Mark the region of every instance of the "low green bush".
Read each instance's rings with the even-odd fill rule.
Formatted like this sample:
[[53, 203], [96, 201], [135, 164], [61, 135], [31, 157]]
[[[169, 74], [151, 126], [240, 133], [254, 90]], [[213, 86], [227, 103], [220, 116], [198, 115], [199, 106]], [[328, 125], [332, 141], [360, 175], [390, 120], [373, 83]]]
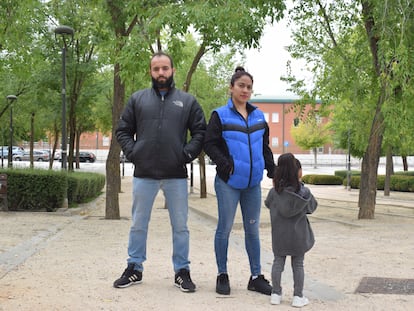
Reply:
[[0, 173], [4, 173], [7, 174], [7, 188], [8, 206], [9, 210], [40, 210], [53, 211], [62, 206], [66, 191], [67, 191], [67, 181], [66, 174], [59, 171], [44, 170], [38, 169], [10, 169], [6, 170], [0, 170]]
[[384, 190], [385, 182], [385, 175], [378, 175], [377, 178], [377, 190]]
[[[335, 176], [338, 176], [342, 178], [342, 179], [346, 179], [348, 175], [348, 170], [336, 170], [334, 173]], [[359, 176], [361, 173], [361, 171], [355, 170], [350, 170], [351, 176]]]
[[302, 180], [304, 183], [318, 185], [341, 185], [343, 180], [341, 177], [332, 175], [314, 174], [308, 174], [310, 175], [306, 175], [302, 176]]
[[86, 172], [75, 172], [68, 174], [68, 204], [77, 203], [83, 203], [87, 201], [100, 195], [105, 184], [105, 176], [101, 174]]
[[105, 183], [105, 176], [101, 174], [88, 172], [67, 172], [39, 169], [0, 169], [0, 173], [7, 174], [7, 188], [8, 210], [39, 210], [54, 211], [62, 206], [67, 195], [69, 207], [77, 203], [82, 203], [97, 197], [101, 193]]
[[391, 178], [390, 182], [390, 186], [391, 190], [405, 192], [414, 192], [414, 176], [408, 175], [410, 176], [400, 175], [392, 175]]
[[[391, 175], [390, 180], [390, 190], [393, 191], [410, 192], [414, 192], [414, 176], [396, 175]], [[360, 182], [361, 176], [352, 176], [351, 179], [351, 185], [350, 183], [351, 188], [358, 189], [360, 188]], [[384, 190], [385, 179], [385, 175], [377, 175], [377, 190]]]
[[397, 171], [399, 172], [395, 172], [394, 175], [399, 175], [410, 176], [414, 176], [414, 171]]

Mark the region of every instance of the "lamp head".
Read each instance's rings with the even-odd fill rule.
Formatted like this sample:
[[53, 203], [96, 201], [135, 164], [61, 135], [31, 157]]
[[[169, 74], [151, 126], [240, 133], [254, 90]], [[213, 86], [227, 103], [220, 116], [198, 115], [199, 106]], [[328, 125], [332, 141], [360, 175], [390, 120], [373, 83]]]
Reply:
[[73, 28], [70, 28], [72, 27], [61, 25], [63, 26], [58, 26], [54, 31], [56, 36], [57, 35], [69, 35], [73, 36], [74, 32]]

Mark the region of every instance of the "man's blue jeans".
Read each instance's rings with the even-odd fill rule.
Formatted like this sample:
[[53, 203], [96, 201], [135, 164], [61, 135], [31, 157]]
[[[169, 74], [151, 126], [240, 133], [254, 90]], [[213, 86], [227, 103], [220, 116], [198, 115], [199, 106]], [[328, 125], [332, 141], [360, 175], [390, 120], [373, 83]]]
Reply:
[[254, 276], [261, 274], [259, 229], [260, 221], [261, 199], [261, 188], [260, 184], [250, 188], [244, 189], [234, 189], [217, 176], [215, 178], [215, 188], [218, 204], [218, 222], [215, 237], [215, 250], [218, 273], [227, 273], [227, 259], [229, 238], [233, 225], [238, 203], [240, 203], [243, 221], [245, 236], [245, 246], [249, 259], [251, 274]]
[[170, 219], [172, 230], [173, 249], [172, 260], [175, 273], [184, 268], [189, 270], [189, 231], [187, 226], [188, 212], [188, 198], [187, 179], [183, 178], [177, 179], [161, 179], [161, 180], [133, 177], [133, 184], [132, 223], [130, 230], [128, 250], [128, 263], [135, 263], [135, 269], [139, 271], [143, 271], [143, 263], [146, 259], [146, 249], [148, 229], [152, 209], [155, 198], [160, 189], [162, 189], [165, 197]]

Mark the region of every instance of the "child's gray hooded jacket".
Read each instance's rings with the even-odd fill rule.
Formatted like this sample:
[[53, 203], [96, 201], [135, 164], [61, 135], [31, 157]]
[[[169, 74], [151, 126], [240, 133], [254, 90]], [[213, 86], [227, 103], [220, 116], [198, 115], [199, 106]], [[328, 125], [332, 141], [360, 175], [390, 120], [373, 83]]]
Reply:
[[273, 253], [279, 256], [296, 256], [304, 254], [313, 247], [315, 241], [313, 232], [306, 214], [312, 214], [317, 207], [317, 202], [308, 188], [302, 185], [299, 192], [295, 193], [292, 188], [287, 188], [279, 194], [274, 188], [270, 190], [265, 201], [265, 206], [269, 208], [270, 212], [272, 232], [272, 243]]

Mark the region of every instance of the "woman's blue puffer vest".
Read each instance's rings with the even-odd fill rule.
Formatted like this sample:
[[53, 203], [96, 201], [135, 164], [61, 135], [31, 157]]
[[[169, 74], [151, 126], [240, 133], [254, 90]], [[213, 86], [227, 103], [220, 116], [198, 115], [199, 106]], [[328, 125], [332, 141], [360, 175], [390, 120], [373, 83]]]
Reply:
[[247, 121], [236, 111], [230, 98], [227, 105], [214, 110], [217, 112], [222, 124], [222, 135], [226, 142], [231, 156], [233, 160], [233, 172], [227, 182], [229, 185], [237, 189], [243, 189], [254, 186], [260, 183], [263, 177], [264, 166], [263, 145], [263, 136], [265, 132], [266, 122], [263, 113], [255, 107], [248, 103], [252, 109], [248, 109], [249, 112]]

